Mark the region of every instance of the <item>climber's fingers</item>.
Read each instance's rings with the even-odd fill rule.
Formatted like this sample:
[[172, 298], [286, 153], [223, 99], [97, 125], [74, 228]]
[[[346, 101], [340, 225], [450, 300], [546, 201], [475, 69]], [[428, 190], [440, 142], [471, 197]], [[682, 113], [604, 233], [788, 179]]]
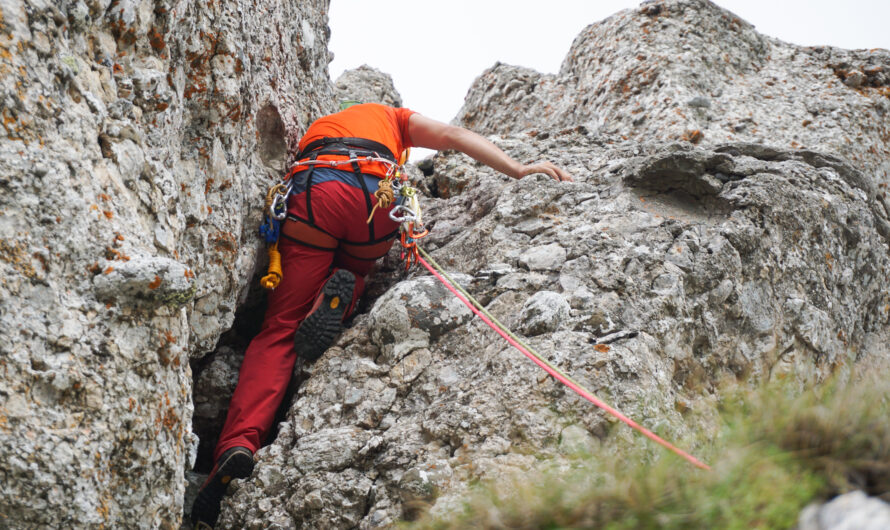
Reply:
[[555, 180], [571, 182], [573, 179], [569, 173], [550, 162], [542, 162], [537, 164], [525, 165], [520, 171], [520, 176], [525, 176], [530, 174], [539, 173], [546, 174]]

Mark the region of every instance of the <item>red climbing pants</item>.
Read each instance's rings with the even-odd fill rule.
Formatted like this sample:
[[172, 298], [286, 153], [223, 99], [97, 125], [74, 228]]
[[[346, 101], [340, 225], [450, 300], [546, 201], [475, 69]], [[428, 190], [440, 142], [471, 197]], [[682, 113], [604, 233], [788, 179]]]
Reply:
[[[269, 432], [290, 380], [297, 353], [293, 344], [296, 329], [310, 311], [325, 282], [339, 267], [353, 272], [356, 276], [353, 305], [363, 291], [365, 277], [375, 262], [340, 258], [334, 252], [312, 248], [281, 238], [279, 242], [283, 275], [281, 284], [269, 294], [267, 310], [261, 330], [248, 346], [240, 370], [238, 383], [229, 407], [227, 418], [214, 453], [214, 462], [229, 448], [241, 446], [256, 452]], [[321, 182], [311, 188], [311, 207], [316, 225], [338, 239], [356, 242], [368, 241], [367, 208], [364, 191], [339, 181]], [[374, 229], [378, 237], [396, 230], [399, 226], [388, 218], [389, 209], [378, 208], [374, 215]], [[306, 201], [304, 192], [290, 197], [288, 212], [306, 219]], [[371, 195], [372, 205], [377, 200]]]

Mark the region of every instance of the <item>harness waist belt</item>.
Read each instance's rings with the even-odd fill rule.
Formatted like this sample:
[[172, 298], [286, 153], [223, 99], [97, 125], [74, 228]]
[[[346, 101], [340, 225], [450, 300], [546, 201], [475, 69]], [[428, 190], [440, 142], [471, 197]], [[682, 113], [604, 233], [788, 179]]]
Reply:
[[355, 150], [367, 151], [369, 153], [359, 153], [364, 156], [372, 154], [376, 154], [395, 163], [398, 161], [388, 147], [378, 142], [362, 138], [344, 137], [325, 137], [309, 143], [297, 156], [295, 160], [302, 160], [308, 157], [311, 152], [321, 150], [318, 154], [347, 154], [350, 149]]
[[358, 243], [340, 240], [321, 229], [310, 224], [305, 220], [288, 213], [286, 220], [281, 227], [281, 235], [295, 242], [322, 250], [333, 251], [341, 251], [354, 258], [362, 260], [375, 261], [387, 254], [392, 245], [392, 239], [396, 236], [398, 231], [393, 232], [381, 240]]

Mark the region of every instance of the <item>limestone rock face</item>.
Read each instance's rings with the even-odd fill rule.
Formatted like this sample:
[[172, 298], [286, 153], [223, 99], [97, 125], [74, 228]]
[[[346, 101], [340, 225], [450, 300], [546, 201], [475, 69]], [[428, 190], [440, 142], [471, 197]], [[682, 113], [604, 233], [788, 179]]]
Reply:
[[587, 27], [577, 36], [557, 75], [547, 75], [522, 67], [498, 64], [485, 71], [473, 84], [456, 121], [484, 134], [509, 134], [525, 130], [582, 127], [593, 133], [602, 133], [637, 140], [682, 140], [709, 145], [738, 141], [763, 143], [784, 148], [821, 150], [843, 156], [877, 184], [890, 185], [890, 51], [879, 49], [851, 51], [828, 47], [801, 47], [759, 34], [750, 24], [706, 0], [648, 1], [636, 9], [627, 10]]
[[[556, 77], [498, 64], [473, 86], [459, 118], [523, 161], [549, 159], [574, 174], [575, 183], [558, 183], [538, 175], [515, 182], [456, 153], [439, 153], [420, 182], [431, 236], [421, 244], [495, 315], [577, 380], [642, 423], [690, 450], [685, 413], [707, 411], [719, 379], [820, 381], [839, 364], [890, 355], [890, 221], [887, 186], [887, 52], [800, 48], [757, 34], [749, 24], [703, 0], [649, 2], [587, 28], [578, 38]], [[313, 119], [336, 109], [337, 96], [327, 74], [327, 1], [194, 3], [182, 1], [92, 0], [54, 4], [0, 0], [0, 109], [6, 134], [0, 144], [0, 511], [9, 527], [174, 527], [180, 522], [185, 487], [201, 433], [203, 453], [211, 449], [253, 320], [235, 314], [260, 313], [255, 278], [263, 258], [256, 235], [265, 191], [285, 167], [299, 137]], [[586, 450], [608, 436], [645, 444], [513, 351], [424, 271], [403, 273], [395, 250], [382, 263], [358, 317], [317, 363], [296, 367], [297, 395], [273, 442], [258, 453], [258, 464], [250, 479], [233, 481], [219, 522], [223, 528], [376, 528], [415, 516], [417, 509], [451, 510], [470, 483], [529, 468], [538, 460]], [[386, 74], [362, 67], [341, 79], [338, 90], [368, 89], [347, 98], [398, 104], [400, 99]]]
[[1, 0], [0, 11], [0, 105], [5, 133], [0, 139], [0, 437], [0, 510], [5, 528], [173, 527], [182, 513], [183, 475], [194, 457], [190, 361], [213, 349], [221, 333], [229, 329], [260, 255], [256, 234], [265, 189], [286, 163], [287, 152], [313, 118], [333, 110], [333, 93], [327, 73], [327, 2], [194, 2], [145, 0], [50, 2]]
[[394, 84], [390, 75], [367, 65], [363, 65], [355, 69], [345, 71], [337, 79], [334, 86], [335, 97], [338, 103], [345, 101], [358, 101], [364, 103], [378, 103], [395, 107], [402, 107], [402, 99]]

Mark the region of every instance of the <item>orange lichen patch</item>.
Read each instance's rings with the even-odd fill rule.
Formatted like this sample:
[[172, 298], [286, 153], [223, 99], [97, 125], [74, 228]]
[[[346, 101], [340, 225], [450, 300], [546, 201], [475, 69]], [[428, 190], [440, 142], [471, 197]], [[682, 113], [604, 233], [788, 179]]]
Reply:
[[90, 211], [98, 211], [99, 209], [98, 205], [94, 204], [91, 204], [89, 208]]
[[124, 237], [122, 234], [118, 233], [115, 236], [115, 241], [124, 241]]
[[825, 255], [825, 259], [829, 270], [833, 270], [833, 263], [834, 259], [830, 252], [826, 252]]
[[149, 42], [152, 48], [158, 51], [163, 50], [166, 46], [163, 36], [158, 30], [159, 29], [152, 27], [148, 34]]
[[114, 267], [112, 266], [108, 266], [103, 272], [103, 274], [110, 274], [114, 269]]
[[113, 216], [113, 212], [106, 210], [105, 209], [102, 213], [107, 219], [111, 219]]
[[112, 70], [113, 74], [123, 74], [124, 70], [122, 66], [118, 63], [114, 63], [112, 67]]
[[698, 144], [703, 139], [704, 135], [700, 130], [696, 129], [697, 130], [690, 130], [685, 132], [681, 137], [682, 140], [687, 141], [694, 144]]
[[238, 248], [236, 236], [229, 232], [218, 232], [213, 234], [209, 237], [210, 241], [213, 245], [214, 249], [219, 252], [225, 251], [226, 252], [233, 252]]
[[184, 276], [189, 279], [191, 279], [195, 278], [195, 274], [192, 270], [187, 268], [184, 272]]
[[134, 398], [130, 397], [129, 399], [128, 397], [128, 407], [129, 411], [133, 411], [135, 407], [136, 403], [136, 401]]
[[179, 426], [181, 421], [174, 408], [169, 407], [165, 412], [162, 418], [159, 419], [161, 424], [167, 429], [171, 431], [176, 430]]
[[98, 198], [104, 201], [110, 201], [110, 196], [104, 193], [100, 193], [98, 196]]
[[101, 272], [101, 268], [97, 262], [95, 262], [87, 268], [88, 272], [94, 275], [98, 274]]
[[208, 206], [207, 207], [207, 212], [208, 214], [212, 214], [213, 210], [212, 207]]
[[105, 252], [105, 256], [106, 260], [114, 260], [129, 261], [130, 257], [124, 254], [118, 250], [114, 248], [110, 247], [106, 247]]
[[157, 104], [156, 109], [158, 111], [162, 111], [166, 110], [169, 106], [169, 104], [165, 102], [162, 102]]
[[162, 281], [160, 277], [156, 275], [154, 279], [148, 286], [152, 290], [156, 289], [161, 285]]
[[610, 351], [610, 346], [609, 346], [605, 344], [598, 344], [594, 346], [594, 349], [602, 353], [606, 353]]
[[31, 257], [28, 252], [26, 244], [18, 241], [12, 242], [6, 240], [0, 239], [0, 260], [11, 264], [14, 269], [29, 279], [33, 279], [37, 277], [37, 272], [33, 266]]
[[214, 182], [214, 178], [210, 178], [206, 181], [205, 186], [205, 194], [209, 193]]

